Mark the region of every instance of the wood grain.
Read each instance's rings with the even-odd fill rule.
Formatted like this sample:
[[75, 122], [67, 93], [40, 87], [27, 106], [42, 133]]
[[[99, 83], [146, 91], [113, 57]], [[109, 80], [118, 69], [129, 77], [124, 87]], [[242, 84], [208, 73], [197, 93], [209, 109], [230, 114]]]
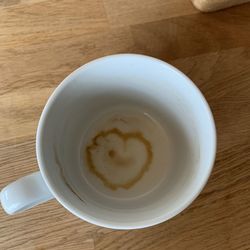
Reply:
[[142, 53], [158, 57], [171, 63], [188, 75], [201, 89], [211, 106], [216, 121], [218, 136], [218, 153], [214, 169], [208, 183], [202, 193], [188, 209], [169, 221], [154, 227], [140, 230], [120, 231], [101, 228], [84, 222], [70, 214], [54, 200], [18, 215], [8, 216], [0, 209], [0, 249], [7, 250], [81, 249], [90, 250], [117, 250], [172, 249], [215, 250], [220, 249], [247, 250], [250, 246], [250, 118], [250, 3], [211, 14], [198, 13], [188, 0], [138, 0], [134, 1], [96, 0], [7, 0], [0, 0], [0, 184], [0, 188], [26, 174], [37, 171], [35, 152], [35, 133], [39, 117], [48, 97], [63, 78], [72, 71], [89, 60], [109, 54], [127, 52]]

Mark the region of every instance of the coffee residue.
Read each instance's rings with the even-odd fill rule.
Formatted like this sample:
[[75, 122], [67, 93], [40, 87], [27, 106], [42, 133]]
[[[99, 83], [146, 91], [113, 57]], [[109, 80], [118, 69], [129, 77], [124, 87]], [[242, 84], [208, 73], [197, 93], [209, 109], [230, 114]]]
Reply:
[[[152, 161], [153, 155], [151, 143], [139, 132], [130, 132], [126, 133], [116, 128], [105, 131], [100, 131], [92, 140], [91, 145], [87, 146], [85, 150], [86, 160], [89, 168], [91, 172], [101, 180], [104, 184], [104, 185], [113, 190], [120, 188], [129, 189], [141, 179], [146, 171], [148, 170]], [[98, 139], [106, 137], [110, 135], [115, 135], [122, 139], [125, 145], [129, 139], [139, 140], [137, 141], [141, 142], [145, 146], [146, 152], [146, 158], [145, 162], [142, 166], [138, 174], [125, 183], [114, 183], [109, 180], [98, 170], [93, 161], [92, 155], [91, 151], [95, 149], [99, 146]], [[133, 158], [129, 157], [125, 157], [121, 155], [114, 149], [109, 150], [107, 156], [119, 167], [130, 167], [134, 160]]]
[[110, 150], [108, 153], [109, 158], [114, 162], [117, 167], [129, 167], [134, 161], [134, 159], [130, 157], [126, 157], [119, 155], [119, 153], [114, 150]]

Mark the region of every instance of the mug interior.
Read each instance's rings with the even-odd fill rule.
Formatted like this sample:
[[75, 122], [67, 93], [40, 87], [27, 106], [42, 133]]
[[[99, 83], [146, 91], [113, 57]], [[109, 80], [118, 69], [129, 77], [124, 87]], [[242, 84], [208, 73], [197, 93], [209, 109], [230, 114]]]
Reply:
[[[37, 154], [39, 166], [46, 183], [59, 202], [70, 211], [82, 219], [101, 226], [122, 229], [142, 228], [162, 222], [174, 216], [188, 206], [199, 193], [208, 179], [215, 158], [216, 138], [213, 118], [207, 103], [201, 93], [189, 79], [175, 68], [162, 61], [147, 56], [128, 54], [123, 54], [101, 58], [84, 65], [66, 78], [53, 93], [45, 107], [40, 120], [37, 135]], [[91, 124], [110, 110], [126, 106], [150, 114], [168, 131], [176, 161], [172, 163], [171, 170], [165, 175], [161, 174], [154, 180], [156, 184], [152, 189], [143, 193], [136, 186], [130, 190], [109, 190], [97, 180], [95, 187], [91, 183], [91, 174], [84, 165], [82, 144]]]

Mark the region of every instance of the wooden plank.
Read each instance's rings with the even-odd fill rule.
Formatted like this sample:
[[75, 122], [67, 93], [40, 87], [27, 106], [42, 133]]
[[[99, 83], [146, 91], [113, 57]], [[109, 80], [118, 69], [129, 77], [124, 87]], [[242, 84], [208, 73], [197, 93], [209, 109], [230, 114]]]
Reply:
[[137, 0], [129, 0], [125, 1], [121, 0], [104, 0], [104, 4], [109, 21], [112, 26], [120, 26], [137, 24], [149, 22], [178, 16], [182, 16], [192, 14], [198, 12], [192, 5], [189, 1], [177, 0], [143, 0], [145, 1]]

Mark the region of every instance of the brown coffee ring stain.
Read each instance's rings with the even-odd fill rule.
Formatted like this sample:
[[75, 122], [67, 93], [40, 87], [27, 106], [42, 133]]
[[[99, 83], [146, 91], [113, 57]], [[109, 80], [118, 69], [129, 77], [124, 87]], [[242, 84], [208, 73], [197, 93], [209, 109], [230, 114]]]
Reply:
[[[128, 189], [138, 182], [143, 176], [145, 172], [149, 169], [149, 167], [152, 162], [153, 155], [152, 148], [152, 147], [149, 141], [143, 137], [143, 135], [139, 132], [134, 132], [124, 133], [118, 129], [114, 128], [106, 131], [100, 131], [92, 140], [92, 144], [89, 146], [87, 146], [85, 151], [86, 155], [86, 160], [89, 167], [90, 171], [100, 179], [104, 184], [104, 185], [113, 190], [120, 188]], [[112, 135], [110, 134], [114, 134], [122, 138], [125, 144], [127, 140], [135, 138], [143, 143], [146, 149], [147, 153], [147, 158], [140, 171], [136, 176], [127, 182], [125, 183], [115, 184], [111, 182], [101, 173], [97, 170], [93, 162], [91, 151], [97, 147], [98, 147], [98, 139], [102, 137], [104, 138], [109, 135]]]

